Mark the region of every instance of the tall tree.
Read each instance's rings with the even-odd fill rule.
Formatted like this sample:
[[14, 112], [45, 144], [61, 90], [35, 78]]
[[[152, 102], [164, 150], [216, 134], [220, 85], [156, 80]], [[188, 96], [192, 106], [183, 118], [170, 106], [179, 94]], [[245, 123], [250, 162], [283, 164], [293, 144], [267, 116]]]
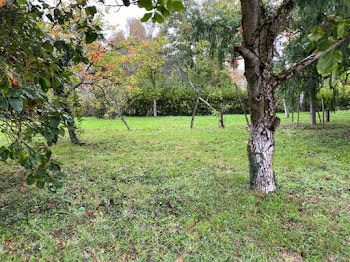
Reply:
[[280, 84], [293, 77], [301, 71], [312, 64], [326, 54], [321, 64], [323, 67], [325, 61], [332, 63], [337, 62], [339, 55], [335, 54], [333, 50], [337, 48], [349, 38], [349, 33], [347, 32], [335, 35], [336, 40], [328, 45], [326, 49], [316, 52], [278, 74], [274, 74], [273, 61], [275, 49], [274, 44], [279, 33], [291, 12], [296, 4], [297, 0], [285, 0], [276, 8], [272, 5], [265, 4], [260, 0], [241, 0], [241, 5], [243, 36], [243, 41], [242, 46], [236, 47], [236, 51], [240, 53], [245, 61], [245, 72], [248, 83], [248, 87], [249, 101], [251, 113], [251, 121], [250, 136], [247, 148], [248, 154], [251, 186], [260, 190], [265, 193], [273, 192], [276, 188], [275, 175], [273, 169], [273, 156], [275, 149], [275, 145], [274, 134], [276, 129], [280, 124], [280, 119], [276, 116], [277, 104], [274, 97], [275, 90]]

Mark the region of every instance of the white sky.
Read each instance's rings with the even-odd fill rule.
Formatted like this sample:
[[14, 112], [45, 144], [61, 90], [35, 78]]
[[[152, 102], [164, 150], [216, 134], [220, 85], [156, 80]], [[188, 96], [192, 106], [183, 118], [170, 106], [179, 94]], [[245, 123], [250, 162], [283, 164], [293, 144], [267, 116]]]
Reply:
[[112, 30], [105, 30], [105, 35], [107, 38], [111, 35], [113, 31], [125, 30], [126, 29], [126, 25], [128, 18], [134, 18], [141, 19], [143, 16], [147, 11], [143, 8], [138, 8], [140, 7], [133, 5], [128, 6], [130, 7], [112, 8], [107, 8], [107, 10], [105, 13], [104, 20], [106, 23], [106, 27], [108, 28], [117, 27], [116, 29]]

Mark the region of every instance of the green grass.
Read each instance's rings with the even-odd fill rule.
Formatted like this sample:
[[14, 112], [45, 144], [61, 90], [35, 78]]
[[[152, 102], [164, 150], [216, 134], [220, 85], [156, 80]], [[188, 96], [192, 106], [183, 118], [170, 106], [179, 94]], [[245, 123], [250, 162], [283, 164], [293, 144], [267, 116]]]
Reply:
[[[72, 146], [66, 137], [54, 147], [54, 153], [62, 163], [68, 175], [65, 186], [56, 194], [25, 185], [25, 176], [21, 168], [9, 163], [0, 165], [0, 261], [127, 261], [131, 260], [150, 261], [204, 261], [350, 261], [350, 216], [349, 212], [350, 194], [350, 111], [342, 111], [331, 115], [331, 122], [325, 128], [308, 126], [308, 113], [301, 114], [302, 127], [296, 128], [281, 114], [282, 124], [276, 134], [276, 151], [274, 161], [278, 182], [278, 189], [276, 193], [265, 195], [250, 190], [246, 147], [249, 134], [242, 115], [230, 115], [225, 117], [226, 129], [220, 129], [216, 118], [212, 116], [201, 116], [196, 118], [194, 130], [189, 129], [190, 117], [126, 118], [133, 131], [128, 132], [119, 120], [84, 119], [81, 125], [83, 132], [80, 137], [87, 144], [83, 146]], [[7, 142], [2, 138], [0, 144]]]

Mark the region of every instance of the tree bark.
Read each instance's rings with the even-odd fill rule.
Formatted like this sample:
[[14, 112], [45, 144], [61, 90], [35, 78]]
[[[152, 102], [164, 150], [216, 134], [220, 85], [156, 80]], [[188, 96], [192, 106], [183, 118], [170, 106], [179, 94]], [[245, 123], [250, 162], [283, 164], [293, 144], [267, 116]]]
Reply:
[[323, 127], [325, 123], [325, 114], [324, 99], [322, 95], [322, 123]]
[[312, 125], [316, 125], [316, 97], [314, 93], [311, 93], [310, 100], [310, 124]]
[[72, 117], [72, 120], [67, 120], [68, 131], [70, 138], [72, 144], [81, 145], [83, 144], [78, 138], [76, 134], [76, 129], [74, 119], [74, 117]]
[[157, 117], [157, 102], [155, 97], [153, 100], [153, 116], [156, 117]]
[[326, 122], [330, 122], [330, 111], [327, 107], [326, 112]]
[[287, 106], [284, 97], [283, 100], [283, 104], [286, 118], [289, 118], [289, 110]]
[[221, 128], [225, 128], [224, 123], [224, 119], [223, 118], [225, 110], [225, 105], [222, 105], [222, 108], [220, 112], [220, 118], [219, 123], [220, 121], [220, 126]]
[[242, 109], [243, 112], [246, 120], [247, 126], [250, 127], [249, 118], [248, 120], [247, 114], [245, 108], [245, 107], [241, 98], [238, 88], [238, 87], [235, 83], [235, 87], [237, 95], [237, 96], [241, 105]]

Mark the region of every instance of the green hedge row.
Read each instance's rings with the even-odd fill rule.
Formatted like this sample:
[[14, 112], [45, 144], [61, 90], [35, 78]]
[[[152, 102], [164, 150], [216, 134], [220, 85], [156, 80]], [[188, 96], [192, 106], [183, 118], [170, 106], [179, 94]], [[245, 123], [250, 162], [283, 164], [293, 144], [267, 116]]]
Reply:
[[[177, 87], [175, 88], [158, 88], [156, 95], [152, 89], [141, 89], [133, 94], [128, 100], [124, 109], [123, 110], [125, 115], [134, 116], [148, 116], [153, 115], [153, 99], [155, 94], [157, 102], [157, 112], [159, 116], [174, 115], [191, 115], [196, 99], [195, 91], [187, 87]], [[226, 113], [232, 114], [235, 113], [242, 113], [242, 109], [237, 96], [235, 88], [207, 88], [202, 91], [201, 97], [206, 100], [216, 109], [220, 112], [222, 105], [226, 105]], [[97, 107], [93, 105], [83, 105], [83, 115], [86, 116], [104, 117], [108, 109], [105, 103], [101, 102]], [[213, 114], [209, 107], [202, 102], [200, 102], [198, 107], [197, 114], [202, 115]], [[247, 110], [248, 109], [247, 96], [246, 92], [241, 91], [240, 95]]]

